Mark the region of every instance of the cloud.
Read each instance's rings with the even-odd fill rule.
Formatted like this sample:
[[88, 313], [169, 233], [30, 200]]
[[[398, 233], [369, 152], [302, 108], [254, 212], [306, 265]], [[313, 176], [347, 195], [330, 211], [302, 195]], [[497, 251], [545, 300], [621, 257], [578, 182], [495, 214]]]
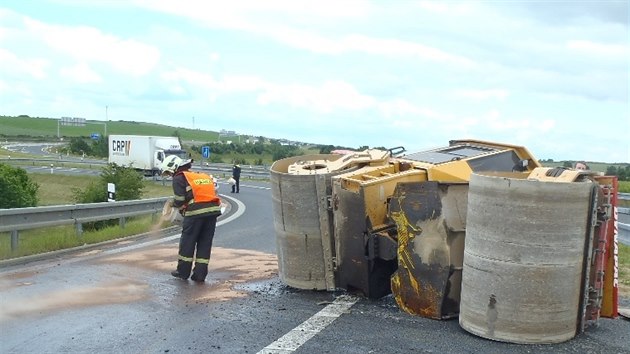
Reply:
[[360, 110], [369, 108], [374, 106], [374, 98], [361, 94], [353, 87], [347, 83], [340, 81], [328, 81], [317, 87], [312, 87], [304, 85], [269, 85], [263, 93], [259, 95], [257, 102], [264, 105], [276, 102], [287, 104], [291, 106], [302, 107], [306, 107], [324, 113], [329, 113], [335, 110]]
[[[371, 12], [368, 3], [362, 1], [326, 3], [312, 2], [271, 1], [262, 3], [245, 1], [231, 4], [225, 3], [218, 7], [211, 3], [203, 1], [188, 1], [184, 7], [180, 2], [176, 3], [168, 1], [136, 1], [139, 6], [199, 21], [201, 25], [213, 28], [223, 28], [248, 32], [256, 35], [268, 37], [297, 49], [307, 50], [316, 53], [334, 55], [357, 52], [383, 56], [398, 57], [402, 56], [468, 67], [476, 65], [471, 59], [420, 43], [389, 38], [378, 38], [356, 33], [325, 36], [312, 30], [304, 29], [302, 24], [291, 24], [293, 16], [305, 15], [309, 18], [325, 18], [327, 22], [335, 21], [336, 18], [359, 17]], [[269, 21], [268, 17], [282, 16], [282, 21]], [[290, 24], [285, 26], [282, 22]]]
[[567, 48], [583, 55], [590, 55], [600, 57], [605, 57], [614, 58], [622, 60], [626, 65], [630, 55], [630, 45], [610, 44], [598, 43], [587, 40], [571, 40], [566, 43]]
[[470, 13], [474, 4], [469, 2], [448, 2], [426, 1], [418, 1], [417, 6], [430, 12], [447, 15], [466, 15]]
[[554, 26], [563, 26], [570, 23], [589, 22], [596, 21], [606, 23], [612, 23], [628, 27], [628, 1], [624, 0], [609, 0], [605, 1], [547, 1], [543, 2], [535, 1], [513, 1], [502, 3], [496, 3], [497, 7], [503, 8], [504, 10], [513, 14], [518, 13], [522, 16], [526, 16], [536, 19], [540, 22]]
[[[572, 145], [577, 136], [592, 141], [592, 129], [576, 120], [589, 121], [596, 117], [600, 125], [615, 127], [628, 115], [628, 57], [627, 28], [609, 16], [620, 6], [609, 2], [559, 2], [399, 1], [340, 1], [245, 0], [232, 2], [144, 0], [126, 2], [63, 0], [36, 2], [4, 2], [0, 11], [0, 87], [3, 113], [48, 116], [71, 115], [102, 118], [105, 104], [109, 106], [109, 118], [146, 121], [173, 125], [173, 117], [196, 117], [196, 128], [246, 130], [251, 134], [346, 146], [441, 145], [450, 139], [466, 137], [520, 143], [547, 157], [583, 157], [596, 149]], [[611, 152], [602, 155], [606, 159], [626, 154], [627, 144], [622, 138], [609, 137], [603, 142]], [[543, 142], [545, 136], [553, 137], [553, 145]], [[116, 24], [102, 19], [117, 18]]]
[[245, 29], [250, 27], [253, 22], [277, 22], [279, 16], [284, 21], [295, 21], [299, 23], [312, 22], [343, 20], [365, 16], [373, 10], [370, 2], [361, 0], [328, 1], [316, 0], [305, 1], [279, 0], [268, 0], [263, 2], [254, 0], [246, 0], [231, 2], [222, 2], [199, 0], [185, 0], [174, 3], [168, 0], [133, 0], [133, 4], [138, 7], [184, 17], [201, 21], [211, 26], [236, 29]]
[[30, 32], [31, 36], [42, 40], [46, 45], [62, 54], [70, 57], [79, 62], [97, 62], [107, 64], [119, 72], [134, 76], [142, 76], [151, 71], [158, 64], [160, 57], [160, 51], [154, 47], [137, 41], [133, 39], [121, 39], [112, 35], [106, 34], [96, 28], [87, 26], [64, 26], [47, 24], [24, 16], [24, 30]]
[[37, 79], [44, 79], [48, 77], [47, 70], [50, 65], [48, 61], [42, 58], [29, 59], [23, 58], [18, 58], [18, 56], [7, 50], [0, 48], [0, 72], [6, 71], [6, 75], [25, 75]]
[[[380, 114], [381, 114], [386, 118], [393, 118], [397, 117], [402, 118], [411, 116], [415, 118], [426, 119], [430, 119], [438, 121], [446, 121], [453, 118], [450, 113], [440, 112], [428, 107], [416, 105], [403, 98], [396, 98], [385, 101], [378, 101], [377, 106]], [[401, 125], [403, 121], [401, 119], [399, 122]]]
[[490, 99], [503, 100], [509, 96], [509, 91], [502, 89], [488, 89], [486, 90], [456, 90], [454, 93], [455, 96], [463, 98], [470, 99], [477, 101], [487, 100]]
[[281, 83], [268, 81], [256, 76], [244, 76], [224, 75], [220, 81], [211, 75], [184, 68], [179, 68], [162, 74], [162, 78], [173, 87], [180, 87], [191, 86], [189, 91], [208, 93], [213, 101], [219, 96], [226, 95], [236, 95], [248, 93], [256, 93], [256, 103], [265, 106], [276, 104], [305, 109], [323, 113], [329, 113], [337, 111], [350, 111], [375, 110], [387, 117], [411, 115], [420, 115], [428, 117], [436, 117], [435, 113], [428, 109], [419, 107], [402, 98], [397, 98], [389, 100], [380, 100], [375, 97], [361, 93], [352, 85], [346, 82], [338, 80], [327, 80], [318, 85], [309, 85], [293, 83]]
[[218, 83], [212, 75], [197, 71], [181, 67], [161, 72], [161, 78], [166, 82], [171, 84], [174, 83], [176, 84], [182, 82], [196, 86], [200, 88], [218, 88]]
[[72, 67], [62, 68], [60, 72], [62, 76], [67, 77], [76, 82], [84, 84], [87, 83], [98, 83], [102, 81], [102, 77], [95, 72], [85, 63], [80, 63]]

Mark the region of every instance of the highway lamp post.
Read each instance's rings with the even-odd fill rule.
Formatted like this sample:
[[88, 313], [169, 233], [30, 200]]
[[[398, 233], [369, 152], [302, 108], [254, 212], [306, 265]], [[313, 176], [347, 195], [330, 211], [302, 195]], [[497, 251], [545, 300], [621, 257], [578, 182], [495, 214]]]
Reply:
[[91, 122], [94, 124], [103, 124], [104, 126], [104, 137], [107, 137], [107, 122]]

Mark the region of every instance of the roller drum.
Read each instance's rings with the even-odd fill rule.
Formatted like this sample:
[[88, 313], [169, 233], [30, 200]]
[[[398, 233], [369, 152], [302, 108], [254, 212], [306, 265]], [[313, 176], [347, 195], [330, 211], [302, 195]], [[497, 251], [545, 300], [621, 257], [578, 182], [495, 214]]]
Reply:
[[590, 198], [592, 191], [592, 183], [553, 183], [513, 178], [472, 174], [469, 187], [467, 220], [459, 324], [468, 332], [493, 340], [517, 343], [559, 343], [573, 338], [576, 333], [581, 302], [584, 272], [584, 262], [589, 231]]

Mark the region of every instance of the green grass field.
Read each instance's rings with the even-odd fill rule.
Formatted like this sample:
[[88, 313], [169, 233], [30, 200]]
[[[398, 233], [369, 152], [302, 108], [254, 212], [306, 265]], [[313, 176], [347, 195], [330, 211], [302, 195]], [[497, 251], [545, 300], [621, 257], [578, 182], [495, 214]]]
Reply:
[[58, 125], [59, 119], [49, 118], [16, 117], [0, 116], [0, 136], [5, 137], [27, 137], [36, 138], [53, 139], [57, 137], [58, 128], [61, 137], [88, 137], [93, 133], [98, 133], [104, 135], [106, 127], [108, 135], [115, 134], [147, 135], [166, 136], [180, 136], [182, 140], [186, 141], [209, 142], [218, 140], [219, 136], [217, 132], [183, 128], [150, 123], [127, 121], [108, 121], [105, 126], [104, 121], [86, 121], [86, 125], [81, 127]]
[[[11, 251], [11, 233], [0, 233], [0, 259], [7, 259], [80, 246], [80, 245], [96, 243], [152, 231], [156, 229], [156, 220], [153, 216], [131, 217], [122, 229], [117, 226], [95, 231], [86, 231], [80, 237], [76, 235], [75, 229], [72, 225], [55, 227], [43, 229], [27, 230], [20, 233], [18, 251]], [[74, 204], [72, 187], [83, 189], [95, 181], [100, 177], [94, 176], [76, 176], [45, 174], [32, 173], [28, 176], [40, 186], [38, 192], [39, 206]], [[173, 195], [170, 183], [163, 184], [150, 181], [144, 181], [143, 197], [147, 198], [162, 197]], [[170, 225], [163, 224], [158, 227], [165, 227]]]
[[[40, 186], [38, 192], [39, 206], [51, 205], [74, 204], [72, 196], [72, 188], [84, 189], [91, 183], [95, 182], [98, 178], [97, 176], [75, 176], [52, 174], [46, 174], [32, 173], [28, 176]], [[166, 197], [172, 195], [172, 189], [170, 183], [160, 184], [162, 183], [151, 181], [144, 181], [143, 198]]]

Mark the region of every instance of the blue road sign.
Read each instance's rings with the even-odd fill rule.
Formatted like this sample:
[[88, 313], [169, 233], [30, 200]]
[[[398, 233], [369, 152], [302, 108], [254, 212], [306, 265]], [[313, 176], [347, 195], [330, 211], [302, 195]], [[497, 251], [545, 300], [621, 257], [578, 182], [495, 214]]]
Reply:
[[92, 133], [91, 135], [91, 139], [96, 140], [98, 140], [100, 138], [100, 134], [98, 133]]
[[208, 146], [203, 146], [202, 149], [202, 157], [208, 159], [210, 155], [210, 147]]

